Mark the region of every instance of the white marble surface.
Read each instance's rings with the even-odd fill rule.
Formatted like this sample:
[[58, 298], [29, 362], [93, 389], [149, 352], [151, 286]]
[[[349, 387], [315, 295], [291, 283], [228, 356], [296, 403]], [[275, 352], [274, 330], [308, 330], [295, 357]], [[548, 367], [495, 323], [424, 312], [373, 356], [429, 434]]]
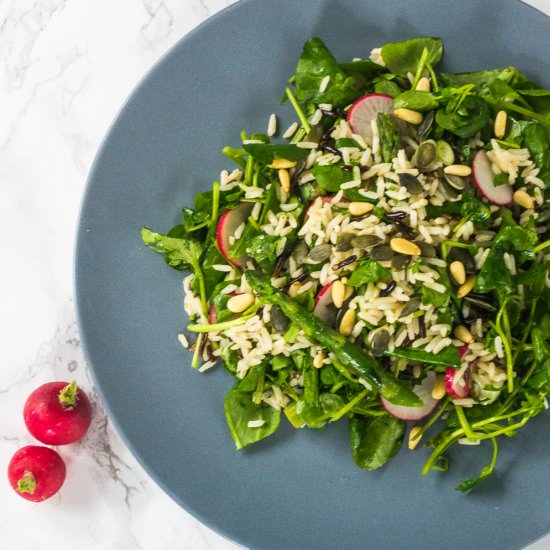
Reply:
[[[0, 327], [0, 464], [3, 471], [16, 448], [34, 442], [24, 428], [21, 411], [25, 398], [38, 384], [55, 379], [76, 379], [94, 400], [95, 416], [89, 435], [79, 444], [61, 449], [68, 466], [68, 478], [60, 494], [37, 506], [17, 497], [5, 481], [0, 482], [0, 547], [4, 549], [109, 550], [206, 549], [227, 550], [237, 548], [196, 521], [163, 494], [138, 465], [109, 423], [97, 400], [81, 350], [75, 319], [72, 280], [73, 252], [78, 212], [87, 173], [99, 144], [115, 114], [135, 84], [166, 50], [196, 25], [234, 0], [0, 0], [0, 212], [0, 234], [4, 235], [0, 279], [2, 292]], [[550, 14], [550, 0], [531, 0], [531, 4]], [[550, 548], [549, 539], [532, 547], [537, 550]]]

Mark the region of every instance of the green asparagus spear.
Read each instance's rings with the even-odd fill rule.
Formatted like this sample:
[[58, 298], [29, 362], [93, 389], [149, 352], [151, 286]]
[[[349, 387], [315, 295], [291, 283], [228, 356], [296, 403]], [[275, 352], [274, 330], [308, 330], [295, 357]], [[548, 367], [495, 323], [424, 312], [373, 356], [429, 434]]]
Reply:
[[344, 337], [329, 327], [322, 321], [288, 296], [272, 286], [269, 277], [260, 271], [245, 271], [246, 279], [253, 290], [259, 295], [261, 300], [267, 303], [278, 305], [287, 317], [301, 327], [307, 337], [320, 343], [333, 353], [340, 363], [371, 384], [381, 395], [393, 404], [408, 406], [422, 406], [422, 402], [414, 392], [409, 384], [397, 379], [388, 372], [373, 358], [357, 345], [349, 341]]
[[394, 116], [387, 113], [378, 113], [377, 118], [377, 122], [380, 138], [381, 155], [383, 162], [390, 162], [396, 157], [401, 146], [401, 135], [399, 126]]

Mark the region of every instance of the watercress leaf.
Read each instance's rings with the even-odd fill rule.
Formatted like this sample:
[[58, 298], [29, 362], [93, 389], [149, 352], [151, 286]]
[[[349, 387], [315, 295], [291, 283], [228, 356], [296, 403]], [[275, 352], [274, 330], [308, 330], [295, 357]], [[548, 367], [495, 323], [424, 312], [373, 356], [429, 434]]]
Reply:
[[450, 298], [450, 292], [438, 292], [422, 284], [421, 291], [421, 300], [423, 305], [432, 305], [436, 308], [442, 308], [446, 307], [449, 302]]
[[244, 169], [246, 164], [246, 160], [247, 152], [243, 149], [239, 149], [226, 146], [222, 150], [223, 154], [237, 164], [239, 167]]
[[318, 185], [326, 192], [336, 192], [340, 189], [340, 185], [343, 183], [351, 180], [353, 176], [349, 173], [343, 171], [341, 166], [336, 164], [322, 165], [317, 164], [313, 167], [312, 172]]
[[[276, 431], [280, 422], [280, 412], [269, 406], [264, 403], [257, 405], [252, 402], [252, 393], [238, 390], [238, 387], [234, 387], [228, 393], [224, 402], [224, 406], [227, 424], [231, 435], [238, 450], [264, 439]], [[260, 427], [252, 428], [248, 427], [248, 421], [263, 420], [264, 424]]]
[[355, 86], [359, 88], [366, 88], [373, 78], [381, 72], [385, 70], [383, 67], [369, 60], [359, 60], [339, 64], [339, 68], [347, 75], [353, 78], [355, 82]]
[[225, 259], [220, 253], [215, 243], [212, 241], [207, 245], [202, 257], [201, 262], [202, 269], [204, 276], [205, 288], [207, 295], [211, 295], [214, 291], [215, 287], [224, 279], [226, 273], [218, 271], [212, 267], [215, 265], [223, 264], [227, 263]]
[[512, 278], [510, 273], [505, 264], [502, 256], [503, 252], [502, 247], [493, 245], [491, 251], [476, 278], [475, 291], [481, 293], [487, 293], [498, 288], [502, 292], [510, 292], [512, 285]]
[[463, 193], [462, 201], [460, 201], [460, 212], [461, 216], [479, 224], [482, 224], [490, 219], [491, 215], [491, 211], [488, 205], [467, 192]]
[[180, 270], [192, 269], [194, 271], [200, 270], [200, 258], [203, 251], [203, 244], [197, 240], [192, 238], [177, 238], [157, 233], [143, 226], [141, 233], [143, 243], [149, 247], [153, 251], [163, 254], [166, 262], [170, 267]]
[[492, 474], [495, 466], [498, 453], [498, 446], [495, 438], [492, 438], [491, 440], [493, 444], [493, 453], [491, 461], [489, 465], [483, 468], [480, 474], [477, 478], [470, 478], [465, 480], [456, 487], [455, 489], [462, 492], [467, 492], [471, 490], [479, 484], [479, 483]]
[[500, 80], [506, 83], [515, 83], [525, 78], [513, 67], [501, 69], [496, 69], [462, 73], [441, 73], [440, 77], [443, 84], [450, 86], [459, 87], [470, 84], [473, 84], [478, 91], [490, 85], [496, 80]]
[[429, 364], [445, 366], [453, 366], [460, 367], [461, 363], [459, 349], [455, 346], [451, 345], [436, 353], [428, 352], [422, 349], [406, 348], [397, 348], [392, 351], [386, 351], [385, 355], [406, 359], [410, 361], [415, 361]]
[[392, 97], [398, 96], [402, 91], [399, 85], [395, 81], [383, 79], [376, 82], [374, 86], [374, 92], [380, 94], [388, 95]]
[[396, 97], [394, 99], [394, 109], [402, 108], [406, 108], [422, 112], [433, 110], [439, 107], [439, 101], [433, 93], [422, 91], [408, 90], [401, 93]]
[[248, 143], [243, 145], [243, 148], [253, 157], [259, 162], [266, 165], [272, 163], [274, 159], [280, 158], [298, 162], [306, 159], [309, 153], [309, 150], [301, 148], [293, 144], [282, 144], [282, 145], [266, 143]]
[[358, 265], [351, 275], [347, 283], [349, 286], [356, 287], [372, 282], [376, 282], [390, 276], [390, 272], [379, 263], [371, 258], [364, 258], [358, 262]]
[[[332, 54], [319, 38], [311, 38], [304, 45], [303, 51], [297, 65], [295, 72], [295, 94], [298, 101], [303, 105], [325, 103], [329, 103], [336, 107], [344, 107], [356, 99], [360, 94], [356, 84], [356, 80], [342, 69]], [[320, 85], [323, 79], [329, 75], [330, 79], [329, 84], [323, 92], [320, 91]]]
[[539, 176], [544, 182], [547, 188], [550, 187], [550, 139], [544, 126], [540, 123], [534, 123], [526, 126], [524, 133], [524, 138], [525, 144], [532, 158], [539, 170]]
[[388, 43], [381, 48], [381, 55], [387, 68], [394, 73], [405, 75], [409, 72], [415, 73], [425, 48], [428, 53], [427, 62], [432, 66], [436, 65], [441, 59], [443, 54], [443, 44], [440, 38], [420, 37], [401, 42], [393, 43]]
[[192, 209], [184, 207], [182, 210], [182, 225], [186, 235], [203, 227], [204, 227], [210, 218], [210, 212], [204, 211], [196, 211]]
[[246, 253], [250, 256], [255, 259], [258, 264], [263, 271], [271, 273], [273, 270], [277, 257], [276, 251], [279, 238], [262, 232], [249, 239], [246, 248]]
[[405, 422], [385, 414], [371, 418], [355, 415], [351, 418], [349, 424], [352, 453], [355, 463], [361, 468], [368, 470], [375, 470], [381, 467], [395, 457], [401, 448], [406, 428]]
[[401, 132], [397, 121], [395, 117], [388, 113], [378, 113], [376, 122], [378, 127], [380, 139], [381, 154], [383, 162], [390, 162], [396, 157], [401, 146]]
[[474, 95], [468, 95], [462, 101], [459, 109], [455, 111], [451, 107], [452, 102], [449, 102], [445, 108], [441, 108], [436, 111], [436, 123], [444, 129], [462, 138], [467, 138], [471, 137], [486, 126], [490, 117], [490, 111], [486, 102], [478, 96]]

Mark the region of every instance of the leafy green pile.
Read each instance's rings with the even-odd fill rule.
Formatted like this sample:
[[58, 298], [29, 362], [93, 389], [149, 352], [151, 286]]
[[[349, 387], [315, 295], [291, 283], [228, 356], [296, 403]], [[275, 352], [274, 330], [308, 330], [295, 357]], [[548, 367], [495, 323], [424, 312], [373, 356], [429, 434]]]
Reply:
[[[441, 158], [469, 165], [475, 152], [474, 137], [487, 145], [493, 136], [492, 120], [501, 109], [508, 113], [507, 135], [496, 142], [505, 149], [527, 148], [545, 185], [544, 204], [525, 221], [518, 206], [491, 208], [471, 185], [441, 205], [428, 205], [428, 217], [448, 216], [457, 231], [465, 222], [472, 222], [476, 230], [495, 230], [485, 265], [477, 273], [474, 295], [480, 309], [475, 311], [490, 325], [482, 343], [492, 351], [499, 336], [505, 351], [506, 387], [496, 391], [494, 401], [470, 407], [457, 406], [449, 395], [441, 400], [437, 410], [412, 437], [414, 444], [436, 425], [440, 429], [426, 441], [433, 450], [423, 471], [448, 469], [448, 448], [461, 440], [493, 442], [493, 458], [479, 477], [464, 481], [457, 489], [467, 492], [493, 471], [498, 453], [497, 437], [511, 435], [544, 409], [550, 389], [550, 290], [548, 286], [550, 234], [550, 94], [513, 67], [459, 74], [437, 73], [434, 68], [444, 55], [440, 38], [418, 38], [381, 47], [378, 63], [368, 60], [339, 63], [319, 38], [308, 39], [284, 96], [294, 107], [301, 125], [289, 144], [273, 143], [266, 134], [242, 135], [243, 146], [222, 151], [243, 172], [238, 186], [222, 186], [216, 181], [210, 190], [196, 195], [194, 208], [183, 207], [181, 222], [164, 235], [143, 227], [142, 240], [151, 249], [162, 254], [169, 267], [192, 272], [191, 290], [200, 300], [200, 311], [188, 329], [195, 334], [193, 367], [198, 368], [202, 357], [219, 358], [237, 381], [224, 400], [227, 423], [238, 450], [263, 439], [278, 429], [282, 410], [293, 426], [319, 428], [347, 416], [353, 457], [358, 466], [370, 470], [381, 467], [400, 451], [407, 424], [387, 413], [380, 403], [380, 395], [395, 404], [414, 407], [421, 404], [413, 391], [412, 368], [420, 366], [423, 378], [428, 372], [444, 373], [447, 367], [461, 365], [458, 347], [450, 346], [436, 354], [406, 345], [374, 358], [368, 336], [376, 327], [367, 326], [353, 342], [313, 315], [315, 293], [311, 291], [289, 297], [292, 280], [287, 265], [288, 258], [306, 245], [298, 234], [309, 205], [319, 196], [338, 192], [357, 167], [340, 161], [311, 166], [312, 177], [303, 183], [299, 178], [311, 150], [298, 145], [304, 141], [317, 144], [318, 149], [339, 156], [343, 148], [360, 147], [353, 139], [333, 139], [331, 133], [354, 101], [369, 92], [393, 96], [394, 109], [408, 109], [424, 114], [420, 126], [406, 125], [409, 138], [419, 143], [430, 139], [441, 147]], [[237, 367], [242, 355], [233, 347], [222, 347], [209, 336], [243, 325], [268, 305], [272, 308], [270, 329], [292, 344], [301, 333], [332, 358], [319, 369], [308, 349], [295, 350], [291, 355], [269, 355], [241, 376]], [[441, 294], [427, 287], [418, 288], [419, 303], [435, 305], [442, 320], [453, 326], [464, 323], [464, 301], [443, 268], [440, 274], [447, 291]], [[226, 253], [220, 249], [215, 233], [222, 215], [246, 202], [259, 206], [257, 217], [248, 216], [242, 233]], [[356, 262], [347, 284], [360, 295], [369, 283], [391, 280], [391, 271], [367, 253]], [[383, 162], [391, 162], [403, 144], [403, 125], [388, 113], [377, 116]], [[229, 285], [238, 287], [244, 273], [257, 298], [253, 305], [238, 313], [228, 310]], [[262, 229], [270, 214], [281, 215], [283, 204], [297, 226], [284, 237], [272, 235]], [[475, 256], [477, 244], [458, 239], [439, 244], [434, 253], [445, 261], [459, 249]], [[290, 190], [284, 190], [276, 161], [290, 161]], [[344, 189], [344, 200], [367, 201], [356, 189]], [[431, 91], [417, 91], [417, 83], [426, 76], [431, 82]], [[266, 402], [266, 394], [284, 396], [281, 407]], [[513, 256], [518, 271], [512, 273], [506, 264], [505, 253]], [[252, 187], [264, 190], [256, 199], [248, 198], [245, 190]], [[372, 212], [386, 222], [386, 212], [375, 204]], [[303, 264], [305, 278], [320, 265]], [[286, 277], [282, 290], [274, 287], [272, 281]], [[321, 107], [322, 117], [315, 125], [310, 121]], [[497, 174], [494, 185], [508, 182]], [[246, 256], [249, 269], [237, 260]], [[328, 76], [331, 85], [322, 86]]]

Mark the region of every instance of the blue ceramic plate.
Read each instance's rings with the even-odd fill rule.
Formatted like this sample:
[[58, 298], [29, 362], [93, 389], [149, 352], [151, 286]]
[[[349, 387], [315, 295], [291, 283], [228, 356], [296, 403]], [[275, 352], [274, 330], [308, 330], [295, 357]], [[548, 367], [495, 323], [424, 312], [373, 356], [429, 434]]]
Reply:
[[233, 381], [221, 368], [202, 376], [190, 368], [190, 356], [175, 339], [186, 322], [182, 308], [181, 276], [140, 244], [141, 225], [166, 230], [177, 221], [181, 204], [190, 204], [195, 193], [207, 189], [227, 163], [220, 151], [225, 144], [238, 144], [240, 130], [263, 131], [270, 113], [277, 111], [286, 125], [293, 116], [278, 103], [306, 38], [320, 36], [340, 60], [366, 55], [375, 46], [420, 35], [442, 36], [446, 49], [444, 69], [459, 71], [513, 65], [550, 87], [550, 22], [546, 16], [514, 0], [464, 0], [460, 2], [383, 0], [245, 0], [209, 20], [179, 43], [140, 84], [118, 117], [99, 154], [91, 174], [80, 221], [76, 275], [81, 333], [99, 390], [111, 416], [129, 446], [148, 472], [176, 501], [210, 527], [244, 545], [259, 549], [491, 549], [518, 549], [550, 531], [550, 418], [544, 415], [513, 439], [504, 443], [495, 476], [468, 497], [452, 489], [462, 479], [476, 474], [489, 458], [490, 448], [463, 448], [454, 453], [452, 470], [422, 477], [419, 472], [430, 451], [402, 452], [387, 468], [371, 473], [359, 470], [352, 461], [345, 420], [322, 431], [290, 429], [284, 421], [277, 434], [245, 452], [236, 452], [225, 424], [222, 400]]

